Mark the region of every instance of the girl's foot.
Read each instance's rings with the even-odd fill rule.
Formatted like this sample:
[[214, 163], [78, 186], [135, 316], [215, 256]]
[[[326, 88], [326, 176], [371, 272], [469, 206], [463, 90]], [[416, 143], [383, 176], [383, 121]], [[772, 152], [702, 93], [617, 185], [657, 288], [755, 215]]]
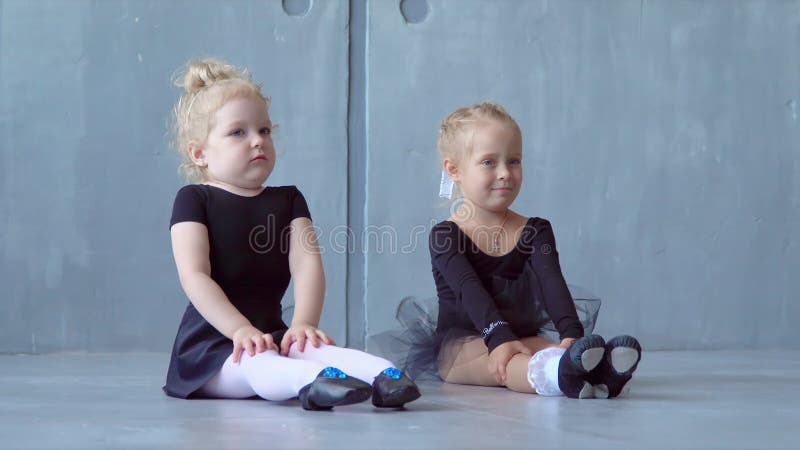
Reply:
[[633, 336], [622, 335], [611, 339], [605, 346], [605, 356], [592, 376], [591, 382], [594, 386], [596, 396], [600, 398], [613, 398], [625, 395], [629, 389], [628, 384], [632, 377], [632, 374], [636, 369], [641, 358], [641, 347], [638, 341]]
[[404, 373], [398, 369], [394, 368], [389, 368], [380, 373], [374, 380], [373, 386], [372, 402], [374, 406], [385, 408], [400, 408], [406, 403], [413, 401], [420, 397], [421, 393], [415, 383]]
[[334, 407], [362, 402], [368, 399], [372, 393], [372, 387], [364, 381], [348, 376], [340, 370], [332, 367], [327, 367], [318, 375], [314, 381], [301, 389], [298, 396], [304, 409], [309, 410], [328, 410]]
[[575, 398], [594, 398], [594, 387], [592, 386], [590, 374], [601, 362], [606, 351], [605, 343], [602, 337], [598, 335], [590, 335], [581, 338], [574, 342], [564, 353], [559, 361], [558, 376], [559, 387], [566, 397]]

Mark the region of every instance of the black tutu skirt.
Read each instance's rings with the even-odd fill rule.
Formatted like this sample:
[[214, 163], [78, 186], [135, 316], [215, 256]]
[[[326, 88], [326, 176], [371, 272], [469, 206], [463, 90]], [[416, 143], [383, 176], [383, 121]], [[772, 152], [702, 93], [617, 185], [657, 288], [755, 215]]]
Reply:
[[[377, 352], [393, 361], [413, 379], [418, 380], [434, 379], [441, 380], [437, 369], [443, 365], [447, 366], [455, 356], [442, 349], [452, 349], [461, 347], [452, 345], [456, 341], [481, 337], [477, 330], [454, 328], [437, 332], [438, 298], [434, 296], [423, 299], [408, 297], [401, 300], [396, 312], [396, 318], [401, 328], [392, 330], [373, 336], [372, 342], [378, 347]], [[555, 326], [548, 316], [541, 302], [529, 295], [522, 296], [521, 292], [531, 292], [528, 285], [532, 280], [526, 275], [527, 269], [515, 280], [494, 279], [491, 294], [498, 304], [501, 314], [505, 312], [504, 316], [518, 336], [541, 336], [555, 342], [559, 342], [559, 334]], [[601, 299], [587, 290], [576, 285], [568, 285], [580, 321], [587, 335], [593, 332], [601, 304]], [[526, 304], [519, 305], [520, 298], [525, 298]]]

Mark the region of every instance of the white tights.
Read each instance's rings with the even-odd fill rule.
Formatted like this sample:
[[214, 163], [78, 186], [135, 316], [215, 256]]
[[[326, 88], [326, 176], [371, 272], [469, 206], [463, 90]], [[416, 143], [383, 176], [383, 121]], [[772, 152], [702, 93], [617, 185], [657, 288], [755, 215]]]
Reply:
[[330, 366], [338, 368], [347, 374], [371, 384], [374, 378], [384, 370], [394, 366], [390, 361], [361, 351], [328, 345], [321, 343], [319, 348], [313, 347], [310, 343], [306, 343], [304, 352], [298, 352], [296, 343], [290, 347], [289, 357], [280, 356], [276, 351], [269, 350], [251, 357], [243, 352], [239, 364], [232, 363], [232, 355], [227, 358], [221, 370], [198, 391], [205, 396], [220, 398], [248, 398], [256, 395], [267, 400], [280, 401], [296, 397], [302, 387], [312, 382], [323, 368]]

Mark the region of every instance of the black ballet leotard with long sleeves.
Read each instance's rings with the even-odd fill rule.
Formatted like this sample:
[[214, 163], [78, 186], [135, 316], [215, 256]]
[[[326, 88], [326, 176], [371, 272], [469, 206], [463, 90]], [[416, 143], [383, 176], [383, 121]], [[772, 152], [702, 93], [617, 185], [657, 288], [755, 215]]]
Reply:
[[543, 310], [554, 324], [561, 338], [577, 338], [583, 336], [584, 330], [578, 317], [574, 303], [561, 270], [551, 223], [543, 218], [533, 217], [528, 220], [514, 249], [507, 254], [497, 257], [486, 254], [452, 221], [442, 221], [432, 228], [429, 241], [433, 276], [436, 284], [439, 303], [437, 331], [440, 345], [447, 336], [481, 335], [490, 351], [503, 343], [538, 334], [539, 328], [547, 319], [539, 316], [536, 310]]

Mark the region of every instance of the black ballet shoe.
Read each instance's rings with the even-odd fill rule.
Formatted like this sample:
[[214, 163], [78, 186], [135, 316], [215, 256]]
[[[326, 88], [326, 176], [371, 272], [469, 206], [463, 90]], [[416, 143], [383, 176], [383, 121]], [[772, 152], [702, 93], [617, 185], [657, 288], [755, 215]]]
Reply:
[[595, 389], [590, 382], [590, 373], [602, 362], [605, 351], [605, 343], [602, 337], [598, 335], [589, 335], [576, 340], [564, 353], [559, 362], [558, 378], [559, 386], [564, 395], [570, 398], [593, 398]]
[[389, 368], [380, 373], [375, 379], [373, 383], [373, 387], [372, 402], [374, 406], [381, 408], [400, 408], [406, 403], [413, 401], [419, 398], [421, 394], [415, 383], [404, 373], [398, 369], [394, 368]]
[[372, 393], [372, 387], [364, 381], [348, 376], [340, 370], [332, 367], [328, 367], [321, 371], [314, 381], [301, 389], [298, 396], [304, 410], [328, 410], [334, 407], [362, 402], [368, 399]]
[[614, 398], [624, 396], [629, 390], [628, 384], [641, 359], [641, 347], [639, 343], [633, 336], [622, 335], [611, 339], [605, 346], [605, 355], [596, 370], [592, 373], [590, 382], [594, 385], [596, 396], [600, 398]]

